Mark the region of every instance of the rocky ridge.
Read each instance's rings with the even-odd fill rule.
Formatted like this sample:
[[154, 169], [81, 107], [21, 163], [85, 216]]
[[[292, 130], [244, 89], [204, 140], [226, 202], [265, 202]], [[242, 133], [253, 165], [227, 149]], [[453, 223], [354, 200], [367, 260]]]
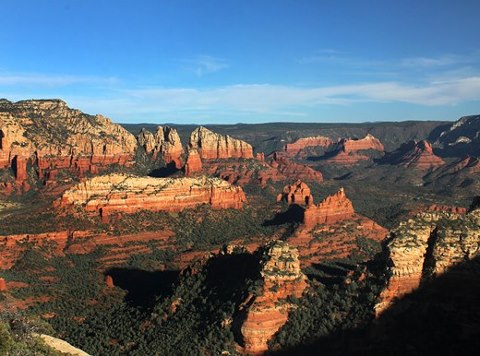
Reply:
[[164, 211], [180, 211], [188, 208], [192, 208], [200, 204], [209, 204], [215, 209], [233, 208], [238, 209], [242, 208], [246, 198], [242, 188], [233, 186], [223, 180], [216, 178], [209, 178], [204, 176], [193, 178], [160, 178], [132, 176], [121, 174], [111, 174], [113, 175], [99, 176], [83, 181], [65, 192], [61, 198], [56, 202], [57, 206], [69, 206], [80, 207], [87, 212], [99, 214], [104, 219], [113, 214], [120, 213], [131, 213], [141, 210]]
[[307, 181], [312, 181], [323, 182], [323, 175], [319, 172], [308, 166], [300, 163], [293, 162], [287, 157], [285, 153], [279, 152], [275, 152], [269, 157], [268, 162], [271, 167], [275, 168], [280, 174], [288, 179], [299, 179]]
[[233, 158], [240, 158], [249, 159], [253, 158], [253, 150], [252, 146], [244, 141], [230, 137], [229, 135], [222, 135], [211, 131], [204, 127], [199, 127], [191, 133], [191, 134], [188, 146], [189, 149], [196, 149], [199, 153], [202, 160], [209, 160]]
[[353, 165], [370, 158], [367, 154], [362, 154], [362, 151], [377, 151], [383, 155], [384, 150], [384, 146], [379, 140], [370, 134], [367, 134], [364, 138], [360, 139], [345, 138], [338, 141], [333, 149], [326, 157], [326, 161], [330, 163], [345, 165]]
[[286, 185], [281, 193], [277, 195], [277, 202], [284, 200], [289, 204], [308, 205], [313, 205], [313, 197], [309, 188], [308, 185], [300, 180], [297, 180], [296, 182], [290, 185]]
[[67, 170], [81, 176], [86, 172], [96, 173], [101, 169], [113, 164], [118, 164], [124, 166], [132, 165], [135, 151], [137, 144], [135, 137], [119, 125], [115, 124], [109, 119], [99, 115], [94, 116], [85, 114], [78, 110], [69, 108], [66, 103], [60, 100], [27, 100], [14, 103], [7, 100], [0, 100], [0, 168], [12, 168], [15, 173], [15, 181], [17, 188], [20, 183], [26, 183], [27, 175], [27, 163], [35, 167], [37, 179], [49, 182], [53, 182], [57, 173], [61, 170]]
[[444, 165], [445, 163], [442, 159], [434, 154], [432, 146], [426, 139], [421, 141], [411, 141], [402, 145], [399, 149], [385, 156], [383, 161], [390, 164], [403, 166], [408, 168], [412, 168], [420, 170], [426, 170]]
[[179, 135], [175, 129], [167, 126], [163, 127], [158, 125], [155, 135], [146, 129], [142, 129], [137, 136], [137, 140], [139, 145], [144, 148], [147, 154], [151, 155], [154, 160], [160, 155], [162, 157], [166, 164], [174, 163], [176, 168], [179, 169], [182, 167], [182, 158], [184, 151]]
[[466, 214], [436, 211], [423, 212], [403, 223], [390, 233], [389, 241], [384, 248], [387, 261], [387, 281], [385, 289], [381, 293], [379, 302], [376, 306], [376, 314], [380, 314], [391, 305], [396, 298], [400, 298], [418, 288], [422, 282], [429, 279], [442, 274], [449, 268], [454, 265], [477, 256], [480, 252], [480, 209], [476, 209]]
[[257, 355], [262, 354], [268, 350], [268, 342], [272, 337], [288, 320], [288, 313], [292, 306], [286, 299], [290, 297], [300, 297], [307, 286], [307, 278], [301, 271], [298, 256], [298, 251], [282, 241], [273, 241], [267, 245], [261, 263], [261, 273], [263, 284], [262, 290], [256, 295], [250, 295], [243, 304], [246, 314], [240, 330], [243, 338], [242, 352]]
[[340, 188], [338, 192], [333, 195], [326, 197], [322, 202], [317, 205], [314, 204], [306, 208], [304, 215], [304, 225], [308, 228], [312, 228], [319, 224], [332, 224], [338, 221], [351, 218], [355, 213], [352, 203], [347, 197], [344, 189]]
[[303, 150], [308, 147], [323, 147], [325, 148], [330, 146], [335, 142], [328, 137], [324, 136], [315, 136], [313, 137], [308, 137], [300, 138], [297, 140], [284, 146], [284, 150], [288, 156], [292, 157], [298, 154]]

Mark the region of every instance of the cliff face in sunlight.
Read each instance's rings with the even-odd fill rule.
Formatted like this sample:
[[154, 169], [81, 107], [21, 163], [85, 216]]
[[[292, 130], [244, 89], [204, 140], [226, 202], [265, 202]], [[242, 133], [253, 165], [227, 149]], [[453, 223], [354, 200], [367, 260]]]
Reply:
[[419, 213], [413, 218], [400, 224], [398, 228], [391, 232], [390, 240], [386, 247], [386, 254], [388, 266], [387, 275], [388, 275], [387, 284], [381, 295], [381, 299], [376, 308], [377, 315], [383, 312], [395, 299], [411, 292], [419, 287], [423, 281], [441, 275], [450, 267], [479, 255], [480, 251], [480, 209], [475, 209], [466, 214], [448, 212], [434, 211]]

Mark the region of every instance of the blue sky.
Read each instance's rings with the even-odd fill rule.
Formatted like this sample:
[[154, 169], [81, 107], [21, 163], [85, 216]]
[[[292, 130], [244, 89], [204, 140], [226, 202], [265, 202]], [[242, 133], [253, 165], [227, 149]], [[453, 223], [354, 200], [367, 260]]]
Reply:
[[156, 1], [58, 0], [41, 1], [3, 0], [0, 39], [0, 96], [12, 100], [35, 98], [62, 98], [71, 106], [89, 113], [101, 113], [121, 122], [225, 123], [283, 121], [314, 122], [350, 122], [419, 119], [455, 119], [463, 115], [480, 113], [480, 1], [460, 0], [413, 1], [345, 0], [330, 1], [250, 0], [160, 0]]

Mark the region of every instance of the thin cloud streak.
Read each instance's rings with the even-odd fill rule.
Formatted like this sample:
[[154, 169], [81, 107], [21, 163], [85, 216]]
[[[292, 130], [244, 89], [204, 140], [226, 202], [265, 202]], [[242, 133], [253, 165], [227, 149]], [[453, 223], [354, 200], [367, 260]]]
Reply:
[[446, 107], [472, 101], [480, 101], [480, 77], [469, 77], [452, 80], [438, 81], [416, 86], [394, 82], [383, 82], [309, 88], [266, 84], [240, 84], [206, 89], [184, 88], [144, 88], [116, 90], [103, 97], [78, 96], [64, 97], [70, 104], [88, 112], [105, 113], [115, 118], [129, 118], [129, 120], [141, 120], [146, 117], [161, 121], [178, 120], [220, 119], [224, 117], [233, 117], [244, 118], [255, 117], [272, 118], [281, 117], [294, 119], [300, 117], [304, 117], [327, 106], [353, 106], [363, 103], [404, 103], [430, 107]]
[[181, 61], [184, 65], [184, 68], [189, 71], [200, 77], [206, 74], [213, 73], [223, 70], [229, 67], [228, 63], [225, 59], [211, 56], [207, 55], [200, 55], [190, 59], [185, 59]]
[[102, 85], [111, 85], [119, 82], [117, 78], [111, 77], [82, 76], [70, 75], [57, 75], [35, 74], [18, 74], [0, 73], [0, 85], [19, 86], [26, 86], [24, 85], [51, 87], [59, 87], [77, 84]]

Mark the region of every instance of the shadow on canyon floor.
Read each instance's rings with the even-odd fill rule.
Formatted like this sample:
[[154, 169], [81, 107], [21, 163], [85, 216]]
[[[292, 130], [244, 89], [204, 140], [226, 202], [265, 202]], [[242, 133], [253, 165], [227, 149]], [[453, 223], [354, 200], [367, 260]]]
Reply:
[[289, 223], [299, 223], [303, 221], [305, 209], [300, 206], [295, 204], [289, 206], [289, 208], [284, 212], [277, 213], [272, 220], [266, 220], [263, 224], [263, 226], [274, 226], [281, 225]]
[[113, 278], [114, 285], [127, 291], [126, 300], [128, 302], [135, 306], [149, 307], [154, 302], [156, 297], [165, 297], [172, 293], [174, 284], [178, 279], [180, 271], [173, 270], [167, 271], [158, 271], [152, 272], [138, 269], [120, 268], [112, 268], [104, 274], [109, 275]]
[[330, 355], [446, 355], [477, 354], [480, 347], [480, 256], [452, 268], [437, 278], [425, 281], [419, 289], [396, 302], [377, 319], [365, 328], [344, 330], [329, 336], [314, 340], [309, 344], [271, 353], [275, 355], [316, 355], [320, 353]]
[[155, 178], [164, 178], [172, 176], [180, 173], [182, 171], [176, 167], [175, 162], [171, 162], [164, 167], [162, 167], [158, 168], [151, 171], [150, 171], [148, 175]]

